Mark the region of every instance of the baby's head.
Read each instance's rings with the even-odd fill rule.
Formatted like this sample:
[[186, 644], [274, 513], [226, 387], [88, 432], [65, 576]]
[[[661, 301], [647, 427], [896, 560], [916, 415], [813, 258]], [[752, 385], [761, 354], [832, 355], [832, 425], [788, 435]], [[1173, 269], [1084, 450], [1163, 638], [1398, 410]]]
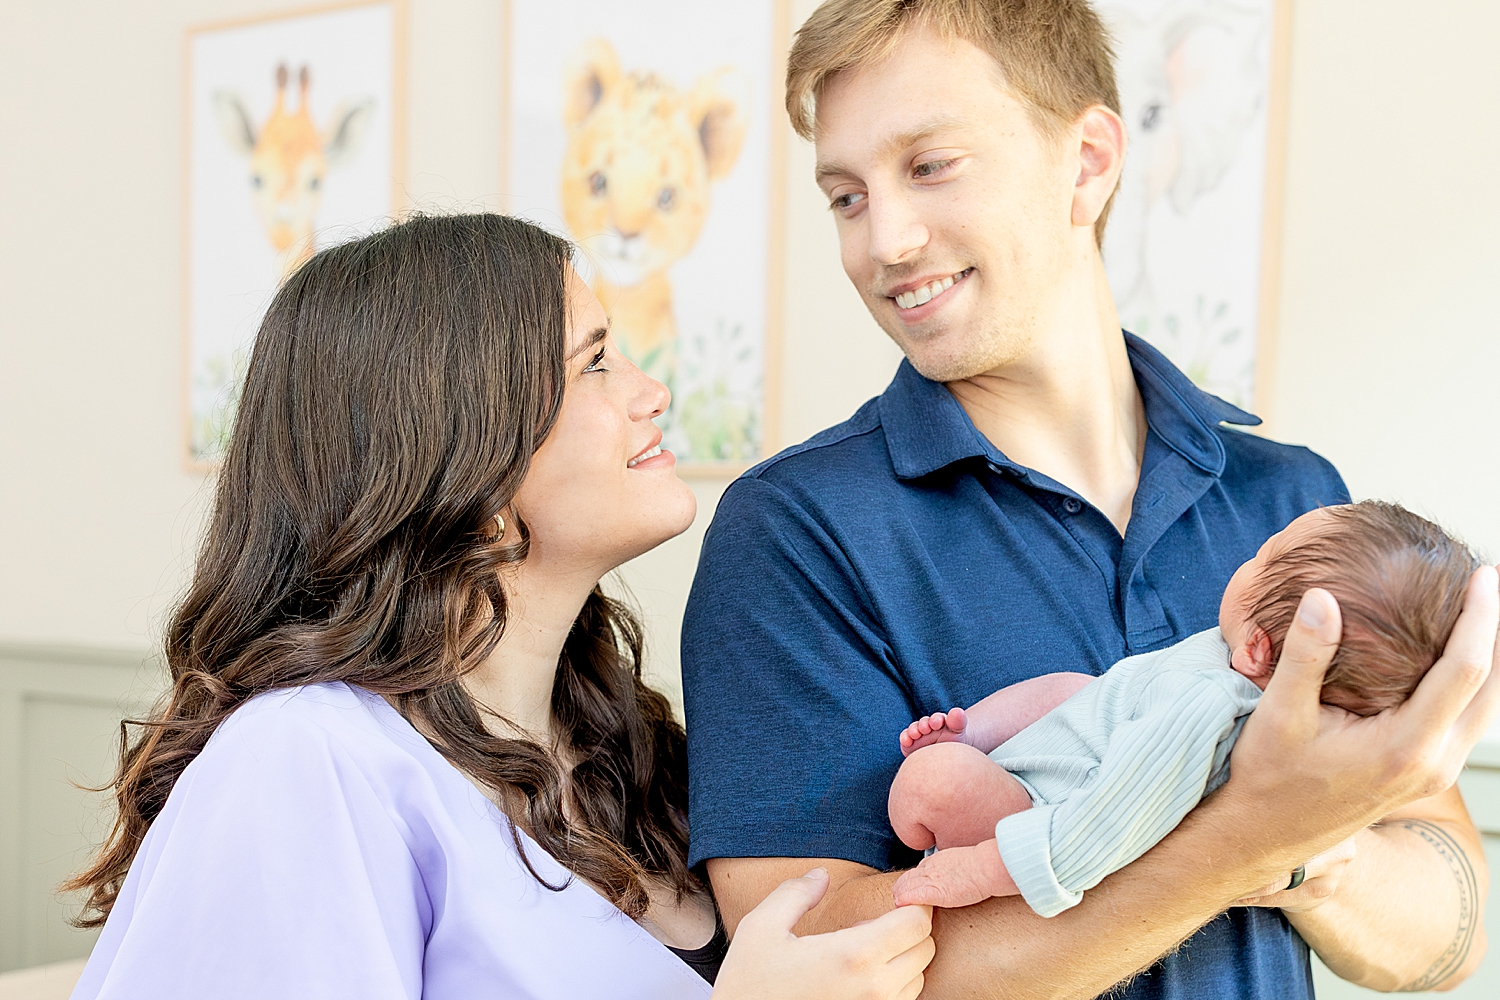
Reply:
[[1326, 675], [1321, 700], [1365, 716], [1404, 702], [1440, 654], [1458, 617], [1469, 579], [1479, 563], [1471, 552], [1436, 525], [1392, 503], [1367, 502], [1319, 509], [1301, 516], [1264, 544], [1256, 556], [1237, 570], [1224, 594], [1220, 617], [1221, 632], [1232, 651], [1234, 668], [1264, 688], [1280, 656], [1282, 645], [1304, 593], [1314, 586], [1329, 591], [1339, 601], [1343, 637]]

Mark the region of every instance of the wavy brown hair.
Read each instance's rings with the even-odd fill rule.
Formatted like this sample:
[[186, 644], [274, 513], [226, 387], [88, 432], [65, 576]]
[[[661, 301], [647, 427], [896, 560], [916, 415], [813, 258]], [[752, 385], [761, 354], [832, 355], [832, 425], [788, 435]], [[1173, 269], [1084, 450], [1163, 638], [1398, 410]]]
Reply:
[[64, 888], [88, 893], [80, 926], [98, 926], [113, 906], [139, 845], [181, 775], [220, 724], [248, 699], [278, 688], [341, 681], [390, 697], [445, 757], [507, 802], [516, 847], [526, 856], [516, 825], [632, 917], [646, 911], [648, 884], [686, 892], [698, 885], [687, 869], [685, 737], [665, 698], [641, 681], [641, 627], [629, 611], [596, 588], [587, 600], [560, 654], [552, 698], [559, 748], [536, 745], [477, 704], [460, 681], [492, 652], [504, 630], [508, 603], [496, 571], [526, 557], [530, 533], [519, 522], [519, 543], [500, 544], [492, 520], [509, 505], [556, 417], [565, 388], [567, 243], [525, 222], [497, 215], [417, 217], [313, 257], [276, 293], [257, 336], [206, 535], [188, 592], [170, 621], [164, 648], [173, 687], [148, 719], [121, 723], [121, 762], [111, 786], [119, 808], [112, 832], [91, 865]]

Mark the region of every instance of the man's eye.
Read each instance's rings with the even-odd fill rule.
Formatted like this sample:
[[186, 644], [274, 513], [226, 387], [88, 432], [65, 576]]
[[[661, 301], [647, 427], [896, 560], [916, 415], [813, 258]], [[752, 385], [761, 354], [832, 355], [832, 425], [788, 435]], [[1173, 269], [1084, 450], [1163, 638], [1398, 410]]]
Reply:
[[921, 178], [934, 176], [939, 174], [954, 161], [950, 159], [944, 159], [924, 162], [916, 165], [913, 169], [914, 176]]
[[851, 192], [836, 197], [831, 200], [830, 207], [836, 210], [846, 210], [852, 207], [867, 196], [863, 193], [859, 192]]

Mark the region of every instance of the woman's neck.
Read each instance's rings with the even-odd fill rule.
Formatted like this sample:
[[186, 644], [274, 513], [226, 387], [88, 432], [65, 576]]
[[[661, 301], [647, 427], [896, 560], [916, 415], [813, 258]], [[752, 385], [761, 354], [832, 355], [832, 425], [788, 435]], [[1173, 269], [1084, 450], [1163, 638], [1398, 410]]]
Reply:
[[564, 644], [586, 600], [598, 582], [594, 574], [558, 572], [528, 560], [502, 574], [502, 584], [507, 600], [505, 630], [499, 643], [482, 664], [463, 678], [464, 687], [480, 704], [543, 745], [552, 745], [555, 739], [551, 711], [553, 685]]

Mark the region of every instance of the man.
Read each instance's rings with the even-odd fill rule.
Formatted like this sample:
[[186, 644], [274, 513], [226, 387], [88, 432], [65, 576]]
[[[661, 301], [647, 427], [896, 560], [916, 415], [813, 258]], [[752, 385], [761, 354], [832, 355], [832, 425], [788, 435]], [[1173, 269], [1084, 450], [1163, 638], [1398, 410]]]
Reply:
[[[802, 27], [788, 62], [788, 108], [799, 131], [817, 142], [817, 177], [838, 223], [844, 268], [877, 320], [908, 356], [888, 390], [845, 422], [755, 468], [727, 490], [708, 534], [684, 625], [683, 658], [692, 783], [692, 863], [704, 862], [729, 928], [780, 881], [820, 864], [834, 876], [828, 896], [798, 927], [803, 934], [848, 925], [890, 909], [895, 870], [912, 864], [884, 816], [901, 728], [923, 713], [971, 703], [1002, 686], [1054, 670], [1105, 670], [1120, 657], [1159, 648], [1211, 625], [1231, 571], [1300, 512], [1348, 499], [1339, 475], [1318, 456], [1224, 427], [1257, 419], [1201, 392], [1150, 346], [1121, 334], [1098, 247], [1127, 146], [1105, 34], [1084, 0], [829, 0]], [[1086, 893], [1080, 906], [1044, 921], [1015, 896], [936, 915], [937, 958], [927, 977], [927, 996], [1091, 997], [1149, 967], [1125, 988], [1127, 997], [1311, 997], [1308, 944], [1343, 977], [1382, 989], [1451, 987], [1476, 967], [1485, 947], [1478, 920], [1487, 881], [1479, 839], [1452, 781], [1500, 703], [1500, 681], [1488, 680], [1495, 638], [1496, 574], [1478, 572], [1448, 650], [1405, 707], [1364, 720], [1318, 706], [1319, 681], [1340, 635], [1337, 604], [1322, 590], [1306, 595], [1276, 674], [1236, 747], [1230, 781], [1148, 854]], [[1292, 871], [1305, 864], [1305, 883], [1287, 889]]]

